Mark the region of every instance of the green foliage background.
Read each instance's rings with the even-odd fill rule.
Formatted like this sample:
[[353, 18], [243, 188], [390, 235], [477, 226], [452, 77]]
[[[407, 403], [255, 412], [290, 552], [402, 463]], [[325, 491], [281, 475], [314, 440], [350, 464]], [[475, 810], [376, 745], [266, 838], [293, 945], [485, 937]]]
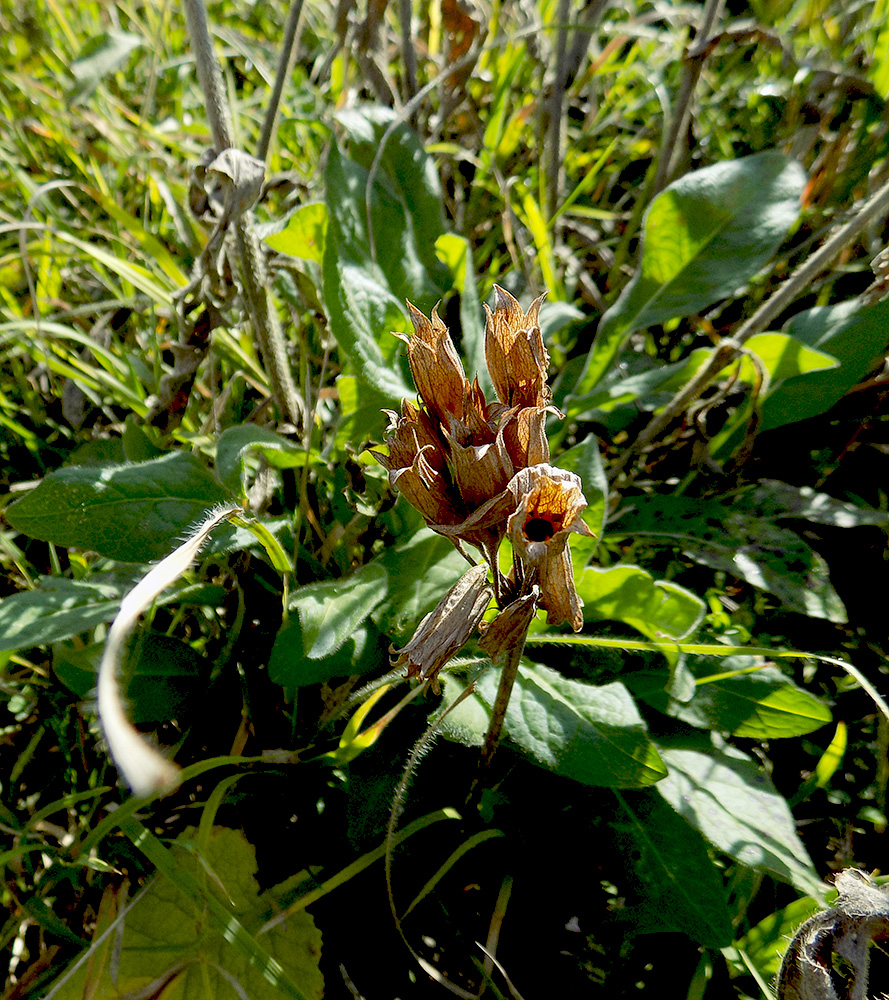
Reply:
[[[212, 142], [182, 11], [171, 2], [4, 3], [0, 10], [0, 467], [4, 489], [0, 555], [2, 930], [7, 997], [123, 996], [151, 988], [168, 996], [473, 996], [564, 994], [762, 996], [791, 931], [825, 898], [832, 871], [883, 865], [889, 731], [879, 694], [886, 671], [886, 300], [869, 262], [887, 243], [884, 209], [679, 412], [669, 404], [818, 248], [887, 181], [889, 53], [885, 3], [729, 3], [701, 38], [711, 5], [508, 0], [473, 7], [452, 1], [393, 7], [307, 2], [254, 217], [296, 391], [297, 409], [285, 420], [234, 269], [221, 252], [203, 286], [189, 290], [213, 233], [190, 209], [192, 172]], [[407, 688], [387, 663], [467, 565], [396, 493], [364, 446], [384, 439], [386, 409], [415, 394], [399, 339], [410, 327], [404, 300], [445, 317], [467, 365], [484, 380], [484, 312], [496, 282], [527, 304], [546, 291], [541, 317], [558, 409], [548, 426], [554, 463], [583, 477], [591, 537], [571, 546], [586, 625], [577, 637], [534, 621], [495, 763], [470, 799], [498, 677], [472, 642], [444, 673], [442, 698], [415, 699], [394, 713]], [[131, 799], [101, 745], [92, 695], [106, 632], [122, 598], [213, 504], [237, 501], [245, 518], [217, 529], [194, 567], [154, 603], [130, 645], [124, 677], [132, 717], [183, 770], [179, 790], [144, 802]], [[240, 149], [256, 152], [283, 38], [284, 5], [230, 1], [206, 6]], [[638, 454], [633, 444], [664, 408], [673, 418]], [[396, 788], [409, 761], [416, 765], [401, 813], [392, 813]]]

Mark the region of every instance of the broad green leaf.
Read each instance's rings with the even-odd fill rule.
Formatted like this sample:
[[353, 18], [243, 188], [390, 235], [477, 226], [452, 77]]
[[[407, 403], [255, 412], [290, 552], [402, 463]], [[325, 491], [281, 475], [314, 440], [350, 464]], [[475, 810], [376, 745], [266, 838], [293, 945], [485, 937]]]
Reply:
[[42, 577], [34, 590], [14, 594], [0, 601], [0, 650], [20, 650], [57, 641], [88, 631], [103, 622], [110, 622], [117, 612], [122, 591], [116, 586], [75, 581], [64, 578]]
[[422, 310], [427, 311], [450, 285], [447, 270], [438, 257], [435, 243], [445, 228], [442, 191], [437, 166], [423, 148], [416, 133], [404, 123], [397, 123], [396, 111], [379, 106], [346, 109], [336, 112], [337, 122], [347, 131], [349, 156], [362, 168], [362, 185], [356, 194], [360, 216], [366, 218], [366, 183], [369, 171], [382, 148], [372, 199], [372, 210], [375, 258], [382, 269], [395, 296], [402, 299], [407, 297]]
[[77, 84], [74, 100], [81, 100], [90, 95], [104, 79], [124, 66], [132, 52], [143, 45], [143, 39], [135, 34], [113, 29], [87, 41], [71, 65], [70, 70]]
[[388, 642], [370, 620], [365, 621], [356, 626], [337, 649], [323, 656], [310, 658], [305, 652], [303, 630], [298, 616], [293, 616], [278, 632], [269, 658], [268, 669], [270, 679], [290, 691], [297, 688], [328, 681], [335, 677], [360, 675], [379, 668], [387, 662]]
[[334, 144], [329, 151], [325, 173], [329, 225], [323, 264], [324, 300], [332, 331], [356, 375], [392, 402], [413, 394], [399, 368], [391, 362], [398, 345], [389, 332], [410, 328], [403, 303], [406, 298], [427, 314], [450, 284], [446, 268], [436, 255], [435, 242], [444, 230], [441, 195], [434, 166], [411, 130], [401, 124], [389, 134], [367, 199], [369, 172], [394, 113], [383, 109], [339, 112], [338, 119], [348, 132], [349, 157]]
[[590, 558], [601, 539], [606, 521], [609, 491], [608, 483], [595, 434], [589, 433], [585, 440], [560, 454], [558, 458], [558, 467], [575, 473], [581, 478], [583, 489], [588, 505], [583, 515], [585, 522], [595, 534], [596, 538], [586, 542], [579, 536], [572, 539], [572, 550], [577, 546], [585, 546], [586, 560]]
[[[55, 995], [56, 1000], [78, 1000], [87, 994], [124, 1000], [167, 976], [162, 996], [184, 1000], [202, 1000], [208, 996], [222, 1000], [277, 1000], [283, 996], [321, 999], [324, 983], [318, 965], [322, 937], [307, 911], [295, 912], [259, 936], [261, 929], [275, 907], [275, 889], [260, 895], [255, 851], [241, 832], [216, 826], [200, 848], [190, 841], [196, 831], [187, 830], [169, 851], [153, 840], [166, 859], [165, 871], [148, 884], [129, 909], [118, 931], [100, 940], [105, 927], [99, 925], [90, 961], [80, 966]], [[151, 995], [158, 995], [157, 984]]]
[[628, 912], [635, 933], [660, 932], [670, 929], [683, 932], [705, 947], [722, 948], [732, 940], [732, 923], [722, 876], [711, 860], [705, 840], [667, 805], [661, 797], [651, 790], [634, 794], [626, 793], [616, 796], [621, 809], [614, 824], [623, 856], [630, 862], [629, 875], [637, 884], [642, 903]]
[[393, 298], [378, 270], [369, 265], [365, 267], [347, 261], [333, 251], [327, 251], [324, 262], [324, 298], [331, 328], [339, 346], [358, 378], [383, 397], [389, 406], [413, 394], [400, 370], [384, 357], [377, 338], [388, 333], [394, 325], [400, 330], [405, 324], [398, 301]]
[[[128, 705], [128, 717], [136, 725], [164, 722], [182, 715], [189, 707], [203, 680], [207, 661], [187, 643], [174, 637], [143, 630], [135, 638], [125, 666], [122, 685]], [[58, 645], [53, 648], [53, 669], [62, 682], [82, 698], [87, 697], [95, 686], [104, 643], [94, 643], [80, 648]]]
[[12, 527], [26, 535], [66, 547], [77, 547], [122, 561], [147, 562], [167, 555], [190, 525], [202, 518], [209, 507], [229, 499], [227, 492], [196, 458], [188, 453], [176, 452], [148, 462], [129, 465], [64, 468], [45, 477], [35, 489], [8, 509], [6, 516]]
[[[839, 363], [832, 355], [809, 346], [787, 333], [766, 332], [754, 336], [745, 342], [744, 348], [758, 357], [767, 372], [772, 383], [789, 378], [804, 375], [811, 372], [837, 368]], [[746, 381], [752, 381], [754, 377], [753, 365], [748, 358], [742, 360], [740, 377]]]
[[794, 518], [809, 522], [848, 528], [866, 525], [879, 525], [889, 523], [889, 512], [859, 506], [850, 502], [838, 500], [828, 494], [819, 492], [809, 487], [799, 487], [776, 480], [762, 480], [745, 496], [744, 503], [749, 509], [757, 511], [759, 516], [773, 520], [788, 518]]
[[698, 680], [692, 700], [683, 703], [669, 697], [665, 689], [669, 679], [665, 672], [640, 672], [627, 676], [626, 683], [634, 694], [663, 712], [694, 726], [759, 740], [804, 735], [830, 722], [832, 717], [828, 708], [814, 696], [796, 685], [775, 666], [764, 666], [764, 659], [750, 656], [730, 656], [718, 661], [712, 659], [690, 656], [685, 663]]
[[293, 468], [317, 461], [320, 457], [315, 449], [307, 453], [305, 448], [285, 438], [268, 428], [252, 424], [243, 424], [227, 428], [221, 435], [217, 446], [216, 463], [219, 480], [231, 493], [242, 494], [246, 487], [246, 459], [251, 452], [261, 454], [274, 468]]
[[[735, 943], [736, 949], [743, 950], [765, 981], [771, 981], [777, 976], [783, 956], [787, 950], [789, 942], [803, 923], [809, 918], [822, 910], [821, 904], [812, 896], [804, 896], [763, 919]], [[732, 961], [733, 965], [739, 974], [744, 974], [748, 971], [741, 961]], [[827, 897], [836, 896], [836, 891], [832, 890]]]
[[825, 413], [882, 361], [889, 339], [889, 300], [864, 306], [859, 299], [835, 305], [813, 308], [794, 317], [786, 327], [786, 332], [815, 349], [829, 353], [839, 363], [838, 367], [788, 379], [765, 399], [762, 406], [762, 430], [768, 430]]
[[[645, 724], [626, 688], [620, 682], [596, 686], [568, 679], [542, 665], [522, 663], [509, 703], [504, 728], [505, 737], [538, 766], [588, 785], [621, 788], [641, 788], [661, 780], [665, 773], [664, 765], [647, 735]], [[447, 716], [441, 728], [456, 741], [478, 745], [482, 742], [499, 681], [498, 671], [489, 671], [480, 680], [474, 694]]]
[[353, 634], [358, 625], [365, 620], [386, 597], [389, 577], [383, 566], [377, 563], [368, 563], [347, 577], [313, 583], [297, 589], [291, 594], [289, 608], [299, 616], [303, 649], [309, 658], [319, 659], [337, 651]]
[[467, 377], [471, 380], [478, 376], [480, 386], [488, 399], [493, 399], [495, 394], [485, 360], [485, 325], [483, 309], [479, 299], [473, 262], [472, 250], [467, 239], [456, 234], [446, 233], [438, 238], [435, 244], [440, 257], [448, 266], [453, 276], [454, 284], [460, 296], [460, 347], [465, 360]]
[[278, 233], [264, 237], [265, 241], [273, 250], [303, 259], [310, 260], [320, 263], [324, 258], [328, 220], [327, 206], [322, 203], [311, 203], [302, 206], [290, 217], [285, 228]]
[[669, 541], [679, 545], [688, 557], [717, 569], [721, 569], [775, 595], [791, 610], [836, 622], [846, 621], [845, 609], [830, 582], [827, 564], [798, 534], [775, 523], [774, 518], [759, 516], [752, 498], [743, 493], [733, 502], [690, 498], [679, 494], [637, 496], [619, 523], [619, 534]]
[[753, 277], [775, 252], [798, 217], [800, 199], [807, 176], [799, 163], [774, 150], [733, 161], [721, 163], [685, 175], [658, 195], [649, 207], [644, 224], [642, 252], [638, 272], [611, 308], [603, 315], [588, 365], [576, 388], [576, 396], [591, 392], [609, 368], [630, 334], [636, 330], [694, 313], [735, 292]]
[[373, 562], [386, 570], [389, 580], [389, 590], [384, 600], [373, 613], [372, 618], [382, 631], [397, 634], [415, 628], [424, 615], [433, 609], [449, 588], [467, 571], [467, 561], [458, 553], [450, 541], [427, 528], [423, 528], [407, 540], [388, 549]]
[[668, 769], [667, 777], [658, 783], [657, 790], [677, 813], [703, 834], [715, 847], [743, 865], [767, 872], [789, 882], [803, 892], [822, 896], [824, 888], [798, 835], [789, 807], [760, 766], [740, 751], [731, 746], [715, 747], [703, 736], [659, 742], [659, 749]]
[[624, 622], [649, 638], [684, 639], [701, 623], [705, 609], [704, 601], [684, 588], [671, 582], [655, 580], [648, 572], [636, 566], [622, 564], [611, 567], [587, 567], [577, 582], [578, 592], [584, 602], [584, 616], [586, 621], [607, 620]]

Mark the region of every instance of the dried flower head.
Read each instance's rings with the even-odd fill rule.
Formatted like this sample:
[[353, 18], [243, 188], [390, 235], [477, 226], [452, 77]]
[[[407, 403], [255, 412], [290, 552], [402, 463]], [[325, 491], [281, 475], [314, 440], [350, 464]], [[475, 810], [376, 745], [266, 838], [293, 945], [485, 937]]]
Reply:
[[[545, 431], [546, 414], [554, 411], [546, 378], [549, 361], [539, 325], [540, 296], [525, 313], [511, 294], [495, 285], [495, 309], [487, 309], [485, 357], [497, 399], [487, 402], [477, 380], [468, 382], [447, 328], [434, 309], [429, 319], [408, 303], [414, 335], [403, 337], [421, 405], [403, 401], [400, 415], [390, 411], [386, 442], [389, 454], [372, 453], [388, 472], [390, 484], [400, 490], [433, 530], [451, 539], [465, 556], [464, 544], [474, 546], [485, 560], [466, 574], [421, 623], [410, 643], [394, 655], [394, 665], [407, 665], [410, 674], [432, 681], [445, 662], [464, 644], [478, 625], [493, 594], [502, 610], [496, 620], [482, 627], [485, 650], [498, 659], [509, 645], [522, 642], [537, 606], [547, 609], [550, 624], [569, 623], [576, 631], [582, 627], [582, 604], [574, 585], [567, 540], [572, 532], [591, 534], [580, 516], [586, 505], [578, 476], [549, 465], [549, 449]], [[514, 568], [508, 577], [500, 572], [497, 559], [499, 545], [508, 532], [513, 546]]]

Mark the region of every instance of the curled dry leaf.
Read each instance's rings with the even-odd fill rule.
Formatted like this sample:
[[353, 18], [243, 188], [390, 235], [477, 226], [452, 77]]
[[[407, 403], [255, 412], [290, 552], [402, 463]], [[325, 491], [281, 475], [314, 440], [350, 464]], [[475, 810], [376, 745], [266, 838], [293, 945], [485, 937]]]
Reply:
[[242, 511], [236, 504], [213, 508], [193, 530], [187, 539], [170, 554], [154, 566], [124, 598], [108, 633], [100, 665], [98, 679], [98, 715], [110, 756], [136, 796], [164, 794], [173, 790], [178, 784], [178, 768], [140, 735], [128, 719], [118, 683], [118, 675], [125, 642], [143, 612], [148, 609], [161, 592], [185, 572], [213, 529], [224, 520]]

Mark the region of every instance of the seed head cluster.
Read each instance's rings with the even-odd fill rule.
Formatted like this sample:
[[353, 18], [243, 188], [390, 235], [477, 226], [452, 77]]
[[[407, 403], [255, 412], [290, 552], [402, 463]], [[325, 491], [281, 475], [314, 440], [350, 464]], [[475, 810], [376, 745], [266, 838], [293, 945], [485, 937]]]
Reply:
[[[553, 408], [547, 378], [549, 360], [539, 325], [540, 296], [525, 313], [512, 295], [495, 285], [495, 310], [486, 307], [485, 361], [497, 398], [487, 401], [477, 379], [468, 382], [448, 330], [434, 309], [429, 319], [408, 302], [414, 333], [403, 337], [420, 404], [403, 400], [400, 413], [388, 411], [387, 454], [372, 452], [388, 472], [389, 480], [422, 515], [430, 528], [448, 538], [474, 564], [465, 546], [472, 546], [483, 557], [454, 586], [420, 624], [409, 644], [400, 650], [392, 649], [393, 664], [435, 685], [437, 673], [479, 627], [482, 647], [495, 662], [524, 636], [538, 606], [546, 610], [550, 624], [569, 623], [576, 632], [583, 626], [582, 605], [574, 584], [568, 541], [570, 533], [591, 534], [581, 516], [587, 504], [577, 475], [551, 466], [544, 421]], [[497, 555], [501, 543], [508, 536], [512, 544], [513, 564], [509, 574], [500, 573]], [[501, 611], [491, 623], [480, 621], [493, 597]]]

